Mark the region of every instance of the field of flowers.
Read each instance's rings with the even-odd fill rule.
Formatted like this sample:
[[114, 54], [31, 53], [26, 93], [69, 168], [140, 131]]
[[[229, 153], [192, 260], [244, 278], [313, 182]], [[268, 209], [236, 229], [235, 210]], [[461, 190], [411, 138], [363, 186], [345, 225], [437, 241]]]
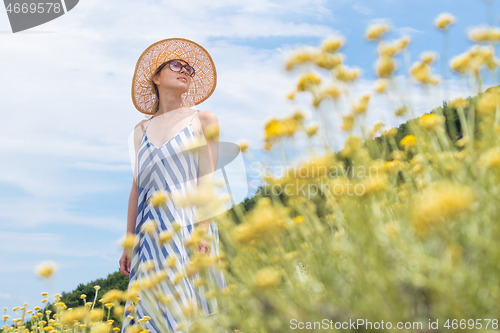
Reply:
[[[382, 123], [366, 124], [371, 99], [374, 94], [388, 98], [398, 93], [394, 76], [400, 55], [407, 51], [411, 39], [385, 40], [385, 33], [392, 27], [382, 24], [368, 26], [365, 37], [377, 45], [378, 56], [374, 65], [379, 79], [370, 93], [355, 97], [352, 85], [360, 77], [360, 70], [346, 65], [341, 52], [344, 42], [341, 36], [327, 37], [320, 46], [296, 50], [285, 65], [288, 71], [302, 71], [290, 100], [303, 93], [311, 97], [311, 108], [322, 120], [332, 116], [342, 102], [352, 106], [342, 117], [342, 128], [349, 137], [340, 153], [328, 148], [328, 130], [320, 124], [308, 122], [304, 114], [297, 112], [285, 119], [273, 119], [265, 124], [265, 150], [279, 149], [300, 133], [324, 143], [324, 154], [311, 156], [308, 162], [290, 168], [281, 178], [265, 177], [266, 184], [256, 196], [254, 207], [246, 211], [240, 205], [216, 218], [220, 234], [220, 257], [197, 253], [184, 274], [200, 274], [199, 282], [208, 288], [207, 296], [216, 298], [221, 310], [215, 317], [205, 318], [193, 303], [181, 309], [190, 321], [189, 332], [285, 332], [297, 329], [341, 331], [478, 331], [485, 332], [498, 330], [500, 314], [500, 206], [497, 201], [500, 197], [500, 89], [493, 88], [484, 93], [481, 78], [490, 72], [496, 78], [495, 44], [500, 41], [500, 28], [475, 28], [468, 32], [474, 46], [450, 60], [450, 67], [480, 93], [473, 98], [460, 98], [447, 103], [448, 108], [454, 110], [453, 129], [442, 107], [410, 121], [403, 134], [395, 129], [384, 129]], [[14, 326], [5, 325], [0, 332], [119, 332], [119, 318], [124, 314], [124, 300], [140, 301], [143, 292], [168, 306], [171, 300], [154, 289], [166, 276], [163, 272], [152, 271], [148, 277], [138, 281], [127, 291], [112, 290], [88, 302], [82, 294], [82, 306], [70, 309], [56, 297], [53, 311], [25, 306], [5, 311], [4, 323], [12, 316]], [[433, 73], [434, 54], [425, 53], [408, 70], [409, 78], [429, 92], [440, 88], [440, 77]], [[204, 276], [215, 266], [224, 271], [229, 286], [221, 291]], [[454, 19], [450, 14], [441, 14], [434, 23], [444, 38]], [[202, 206], [213, 198], [205, 192], [192, 195], [190, 203]], [[150, 318], [144, 317], [126, 332], [145, 332], [142, 324]], [[397, 116], [412, 111], [413, 105], [403, 105], [392, 110]], [[195, 249], [204, 236], [200, 229], [188, 245]], [[130, 234], [123, 243], [125, 248], [132, 248], [136, 238]], [[242, 152], [248, 152], [246, 144], [241, 144]], [[170, 241], [168, 235], [161, 235], [164, 242]]]

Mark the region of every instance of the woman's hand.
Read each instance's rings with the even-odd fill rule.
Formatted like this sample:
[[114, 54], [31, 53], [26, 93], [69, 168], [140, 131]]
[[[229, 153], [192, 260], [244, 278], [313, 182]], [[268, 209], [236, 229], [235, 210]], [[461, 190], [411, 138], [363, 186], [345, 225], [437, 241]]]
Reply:
[[129, 253], [128, 255], [127, 251], [124, 251], [119, 261], [120, 265], [120, 270], [122, 274], [129, 276], [130, 274], [130, 269], [131, 263]]

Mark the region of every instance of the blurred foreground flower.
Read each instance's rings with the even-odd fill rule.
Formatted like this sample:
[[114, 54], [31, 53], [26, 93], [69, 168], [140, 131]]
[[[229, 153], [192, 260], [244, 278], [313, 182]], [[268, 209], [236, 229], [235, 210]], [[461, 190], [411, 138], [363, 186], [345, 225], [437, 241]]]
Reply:
[[40, 277], [43, 278], [47, 279], [51, 277], [57, 270], [57, 264], [53, 261], [44, 261], [35, 267], [35, 274]]
[[455, 22], [455, 19], [453, 15], [449, 13], [442, 13], [435, 19], [434, 23], [436, 27], [442, 30], [446, 30], [449, 26]]

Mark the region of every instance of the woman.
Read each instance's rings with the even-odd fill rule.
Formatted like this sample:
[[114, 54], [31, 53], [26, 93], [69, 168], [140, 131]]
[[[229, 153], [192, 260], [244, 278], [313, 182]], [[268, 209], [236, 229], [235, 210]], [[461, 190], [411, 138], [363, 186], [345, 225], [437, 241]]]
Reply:
[[[135, 149], [134, 178], [129, 200], [127, 232], [140, 237], [131, 254], [125, 250], [120, 260], [120, 271], [129, 276], [129, 290], [142, 285], [137, 304], [130, 298], [126, 305], [122, 332], [128, 327], [139, 323], [150, 332], [181, 332], [190, 319], [185, 315], [201, 308], [206, 315], [214, 314], [217, 306], [215, 299], [205, 296], [206, 289], [198, 275], [188, 273], [190, 258], [195, 254], [187, 244], [193, 244], [195, 229], [200, 228], [212, 240], [210, 244], [205, 240], [196, 241], [198, 252], [218, 256], [218, 229], [212, 220], [197, 221], [196, 210], [176, 206], [172, 200], [168, 200], [162, 205], [155, 204], [154, 197], [162, 191], [169, 194], [176, 190], [185, 193], [193, 190], [199, 183], [198, 175], [214, 169], [218, 151], [211, 150], [210, 141], [218, 141], [218, 136], [206, 136], [207, 128], [215, 128], [218, 134], [218, 120], [214, 113], [207, 111], [196, 111], [189, 107], [205, 101], [214, 91], [216, 83], [216, 71], [211, 57], [203, 47], [187, 39], [173, 38], [154, 43], [143, 52], [136, 65], [132, 86], [132, 99], [138, 111], [152, 116], [136, 125], [134, 132], [134, 143]], [[182, 148], [197, 137], [202, 137], [207, 143], [207, 153], [193, 151], [187, 152]], [[209, 279], [221, 288], [227, 286], [222, 271], [210, 268]], [[161, 281], [147, 292], [143, 282], [159, 276]]]

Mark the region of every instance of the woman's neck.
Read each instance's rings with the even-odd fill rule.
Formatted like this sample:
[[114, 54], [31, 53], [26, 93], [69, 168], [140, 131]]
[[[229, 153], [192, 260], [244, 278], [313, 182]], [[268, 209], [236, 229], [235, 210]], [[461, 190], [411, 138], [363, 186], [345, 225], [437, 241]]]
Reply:
[[183, 103], [181, 95], [174, 95], [166, 93], [161, 95], [160, 96], [160, 101], [159, 105], [158, 110], [155, 115], [160, 115], [169, 112], [182, 108], [184, 106]]

